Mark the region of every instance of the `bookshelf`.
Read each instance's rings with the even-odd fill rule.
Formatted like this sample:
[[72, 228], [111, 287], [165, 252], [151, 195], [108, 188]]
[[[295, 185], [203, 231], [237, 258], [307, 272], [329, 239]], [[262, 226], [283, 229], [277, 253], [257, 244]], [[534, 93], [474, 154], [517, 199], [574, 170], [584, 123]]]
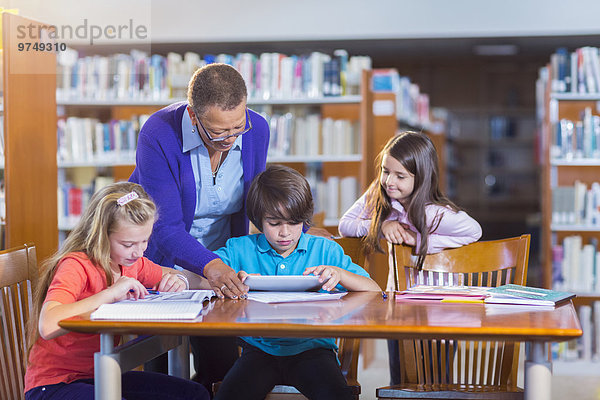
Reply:
[[[310, 115], [317, 116], [316, 130], [325, 132], [326, 122], [334, 125], [342, 122], [352, 130], [352, 143], [343, 151], [338, 150], [339, 138], [333, 137], [327, 151], [324, 137], [312, 138], [318, 141], [317, 150], [312, 152], [276, 151], [270, 150], [267, 162], [287, 164], [305, 174], [320, 193], [325, 193], [331, 186], [350, 187], [350, 195], [341, 196], [341, 188], [333, 191], [338, 195], [333, 205], [329, 194], [315, 196], [319, 211], [335, 210], [327, 213], [324, 224], [332, 230], [337, 229], [338, 218], [364, 190], [373, 174], [369, 172], [373, 165], [365, 160], [372, 159], [394, 130], [372, 133], [377, 119], [373, 114], [369, 99], [373, 99], [366, 88], [370, 75], [365, 72], [360, 74], [351, 93], [340, 96], [308, 96], [286, 97], [275, 95], [269, 98], [249, 97], [248, 105], [256, 111], [263, 112], [271, 124], [271, 143], [276, 142], [281, 132], [272, 115], [287, 115], [300, 119]], [[98, 147], [94, 144], [74, 146], [82, 151], [72, 151], [70, 139], [66, 141], [69, 150], [65, 157], [61, 138], [67, 130], [71, 135], [83, 129], [80, 121], [72, 123], [71, 119], [93, 119], [92, 123], [84, 120], [84, 124], [108, 123], [115, 120], [131, 120], [132, 116], [149, 115], [161, 107], [185, 98], [151, 99], [139, 98], [110, 101], [106, 99], [95, 100], [73, 96], [73, 90], [64, 86], [64, 79], [59, 78], [58, 106], [59, 124], [59, 151], [58, 160], [59, 182], [72, 182], [77, 186], [87, 185], [99, 174], [117, 180], [127, 179], [133, 170], [135, 162], [135, 147], [119, 154], [111, 154], [108, 158], [92, 153], [81, 156], [92, 147]], [[60, 231], [69, 231], [77, 218], [61, 217], [58, 225]], [[307, 135], [299, 129], [293, 132], [287, 132], [287, 141]], [[68, 204], [66, 191], [59, 202]], [[256, 90], [252, 83], [249, 88], [251, 95]], [[171, 93], [182, 93], [180, 89], [170, 89]], [[144, 123], [141, 117], [137, 129]]]
[[40, 261], [55, 252], [58, 244], [56, 202], [57, 173], [56, 166], [56, 107], [55, 103], [56, 79], [54, 74], [56, 67], [55, 54], [51, 52], [25, 51], [18, 52], [17, 44], [23, 41], [18, 32], [18, 26], [42, 26], [46, 24], [8, 13], [2, 13], [2, 61], [4, 136], [4, 178], [6, 209], [5, 246], [9, 248], [29, 242], [35, 242], [37, 255]]
[[575, 302], [585, 336], [580, 340], [553, 348], [554, 357], [559, 360], [558, 370], [571, 371], [600, 371], [600, 267], [597, 244], [600, 239], [600, 220], [597, 215], [600, 199], [596, 194], [600, 189], [598, 185], [600, 173], [600, 79], [600, 65], [598, 61], [598, 50], [593, 48], [582, 48], [570, 53], [563, 49], [551, 56], [551, 62], [540, 70], [537, 86], [538, 143], [542, 173], [542, 262], [544, 286], [550, 288], [560, 288], [577, 293]]

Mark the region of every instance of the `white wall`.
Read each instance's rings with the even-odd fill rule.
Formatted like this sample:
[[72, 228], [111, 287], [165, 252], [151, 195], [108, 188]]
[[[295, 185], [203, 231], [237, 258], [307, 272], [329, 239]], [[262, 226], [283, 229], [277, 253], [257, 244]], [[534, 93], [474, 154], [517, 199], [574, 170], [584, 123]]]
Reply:
[[79, 25], [85, 19], [98, 24], [115, 24], [132, 19], [137, 23], [147, 25], [153, 42], [177, 41], [184, 42], [304, 40], [396, 38], [429, 38], [600, 34], [600, 0], [356, 0], [202, 0], [198, 1], [170, 0], [3, 0], [3, 7], [20, 8], [20, 14], [49, 23]]

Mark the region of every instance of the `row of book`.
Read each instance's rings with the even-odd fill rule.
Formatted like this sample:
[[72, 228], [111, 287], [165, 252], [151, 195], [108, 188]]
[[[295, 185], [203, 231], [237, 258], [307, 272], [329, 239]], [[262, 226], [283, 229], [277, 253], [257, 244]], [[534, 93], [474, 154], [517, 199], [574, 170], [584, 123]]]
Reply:
[[303, 116], [290, 112], [280, 114], [263, 114], [269, 123], [271, 134], [268, 155], [270, 157], [299, 156], [309, 156], [326, 155], [330, 156], [359, 154], [359, 123], [343, 119], [322, 118], [318, 113]]
[[311, 164], [307, 165], [305, 175], [313, 193], [313, 199], [315, 203], [315, 213], [324, 213], [325, 219], [330, 221], [337, 220], [332, 223], [337, 225], [337, 221], [352, 205], [359, 196], [359, 185], [356, 177], [352, 176], [347, 176], [343, 177], [337, 176], [329, 176], [325, 181], [321, 175], [321, 170], [318, 165]]
[[238, 69], [244, 78], [248, 89], [249, 99], [274, 99], [317, 98], [325, 96], [342, 96], [360, 93], [361, 70], [371, 69], [372, 59], [367, 56], [349, 56], [347, 51], [341, 49], [329, 54], [318, 52], [302, 55], [287, 55], [280, 53], [264, 53], [257, 55], [249, 53], [205, 55], [189, 52], [184, 54], [170, 53], [166, 56], [155, 54], [151, 55], [135, 49], [128, 54], [116, 54], [109, 56], [90, 56], [80, 57], [77, 51], [69, 49], [59, 53], [57, 59], [57, 97], [60, 101], [85, 99], [109, 101], [114, 100], [162, 100], [185, 98], [189, 80], [196, 69], [210, 63], [219, 62], [231, 65]]
[[558, 290], [600, 294], [600, 252], [598, 252], [598, 244], [597, 239], [592, 238], [588, 244], [583, 244], [582, 236], [576, 235], [565, 237], [562, 244], [557, 244], [552, 247], [553, 288]]
[[596, 362], [600, 364], [600, 301], [595, 301], [590, 305], [582, 305], [578, 307], [578, 314], [583, 333], [581, 337], [573, 341], [557, 343], [552, 343], [552, 356], [554, 360]]
[[552, 191], [552, 223], [562, 225], [582, 225], [590, 227], [600, 227], [600, 183], [594, 181], [589, 187], [586, 183], [576, 180], [573, 186], [557, 186]]
[[[374, 92], [394, 92], [396, 103], [395, 113], [398, 120], [406, 123], [412, 126], [425, 126], [431, 123], [430, 118], [429, 95], [421, 93], [418, 85], [411, 82], [410, 78], [399, 74], [398, 70], [393, 68], [388, 68], [384, 69], [374, 69], [372, 74], [371, 87]], [[385, 107], [378, 107], [374, 104], [374, 114], [386, 112]]]
[[557, 49], [556, 53], [552, 54], [550, 59], [552, 75], [551, 78], [551, 91], [561, 93], [568, 93], [587, 94], [600, 93], [600, 64], [599, 49], [595, 47], [580, 47], [571, 53], [565, 48], [561, 48]]
[[578, 121], [574, 121], [566, 119], [561, 119], [558, 123], [554, 124], [553, 131], [554, 133], [551, 145], [551, 157], [554, 159], [559, 159], [567, 161], [578, 159], [600, 159], [600, 116], [592, 114], [592, 108], [586, 107], [583, 113], [582, 119]]
[[139, 132], [149, 115], [139, 115], [127, 120], [118, 120], [114, 119], [108, 122], [101, 122], [97, 119], [76, 117], [60, 118], [57, 123], [58, 149], [58, 162], [112, 162], [125, 159], [134, 160]]
[[[306, 175], [310, 185], [315, 205], [315, 213], [324, 213], [325, 219], [330, 221], [339, 219], [358, 197], [359, 193], [359, 186], [356, 177], [350, 176], [344, 177], [332, 176], [323, 181], [320, 168], [315, 165], [308, 165]], [[66, 176], [62, 173], [59, 177], [58, 198], [58, 219], [60, 227], [72, 227], [78, 222], [90, 199], [94, 192], [115, 180], [111, 177], [96, 176], [89, 184], [77, 185], [67, 180]]]
[[114, 178], [103, 176], [96, 176], [89, 184], [79, 185], [68, 181], [64, 173], [59, 173], [58, 180], [57, 200], [58, 222], [60, 228], [70, 230], [79, 220], [83, 212], [87, 206], [91, 197], [96, 191], [109, 184], [114, 182]]

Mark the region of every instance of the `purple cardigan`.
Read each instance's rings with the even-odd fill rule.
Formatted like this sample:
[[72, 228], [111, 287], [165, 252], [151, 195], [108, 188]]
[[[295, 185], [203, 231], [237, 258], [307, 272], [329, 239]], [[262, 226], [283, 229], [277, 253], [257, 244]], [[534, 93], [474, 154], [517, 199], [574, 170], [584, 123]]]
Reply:
[[[149, 259], [161, 265], [170, 267], [175, 264], [198, 274], [203, 274], [204, 266], [209, 262], [218, 257], [197, 241], [189, 232], [193, 222], [196, 204], [196, 186], [189, 152], [182, 153], [182, 136], [181, 121], [187, 106], [187, 102], [180, 102], [168, 106], [151, 115], [140, 131], [136, 154], [136, 167], [129, 180], [141, 184], [157, 205], [159, 217], [155, 224], [145, 255]], [[231, 236], [240, 236], [248, 234], [249, 222], [246, 213], [246, 197], [251, 182], [256, 175], [265, 169], [269, 138], [269, 127], [265, 119], [254, 111], [248, 110], [254, 128], [242, 137], [242, 155], [244, 190], [244, 205], [240, 211], [231, 217]]]

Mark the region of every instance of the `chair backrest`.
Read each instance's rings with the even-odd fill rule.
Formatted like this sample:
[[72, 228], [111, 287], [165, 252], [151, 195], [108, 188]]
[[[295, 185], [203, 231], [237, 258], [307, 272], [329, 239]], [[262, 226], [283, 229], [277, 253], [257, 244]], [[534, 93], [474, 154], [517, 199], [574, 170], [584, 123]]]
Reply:
[[[426, 256], [422, 270], [413, 267], [416, 257], [412, 254], [413, 248], [405, 245], [389, 245], [390, 268], [393, 268], [394, 288], [400, 291], [417, 284], [457, 286], [462, 285], [491, 287], [511, 283], [525, 285], [528, 263], [530, 235], [523, 236], [499, 240], [476, 242], [459, 248], [443, 250], [439, 253]], [[503, 342], [482, 342], [447, 340], [405, 340], [400, 342], [400, 358], [402, 366], [402, 382], [430, 385], [443, 384], [469, 384], [499, 386], [506, 385], [516, 385], [518, 362], [518, 344]]]
[[32, 312], [32, 285], [37, 281], [38, 271], [35, 248], [34, 244], [27, 244], [22, 246], [0, 251], [0, 343], [1, 347], [0, 360], [0, 399], [24, 399], [24, 376], [27, 362], [26, 357], [27, 348], [26, 327]]

